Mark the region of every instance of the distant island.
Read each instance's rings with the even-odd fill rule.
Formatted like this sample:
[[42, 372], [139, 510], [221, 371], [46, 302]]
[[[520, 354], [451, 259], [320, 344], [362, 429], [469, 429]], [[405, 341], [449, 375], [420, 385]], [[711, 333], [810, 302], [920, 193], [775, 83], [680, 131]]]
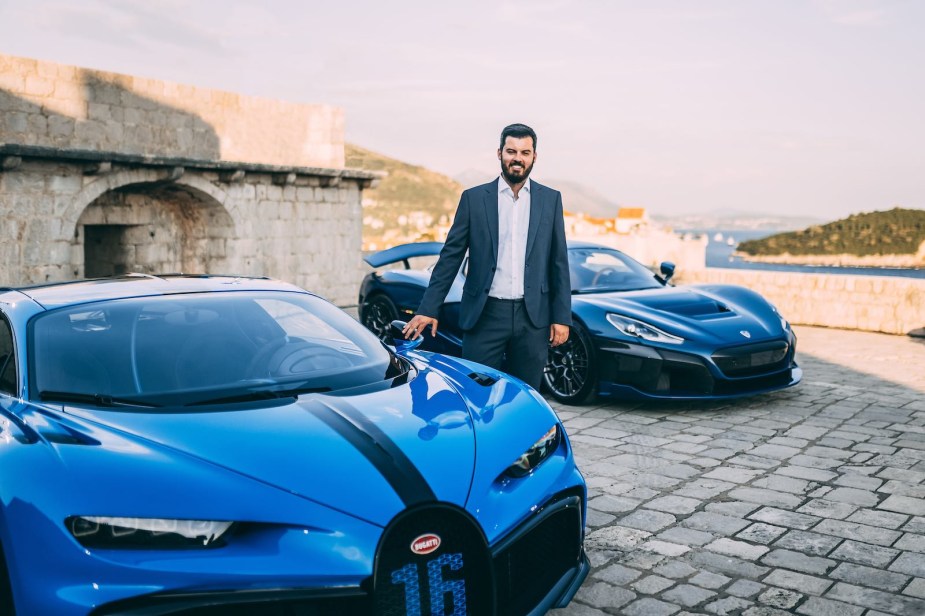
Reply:
[[776, 234], [762, 239], [743, 241], [738, 245], [736, 254], [749, 261], [817, 265], [888, 267], [925, 267], [925, 210], [897, 208], [891, 210], [857, 214], [844, 219], [822, 225], [814, 225], [799, 231]]

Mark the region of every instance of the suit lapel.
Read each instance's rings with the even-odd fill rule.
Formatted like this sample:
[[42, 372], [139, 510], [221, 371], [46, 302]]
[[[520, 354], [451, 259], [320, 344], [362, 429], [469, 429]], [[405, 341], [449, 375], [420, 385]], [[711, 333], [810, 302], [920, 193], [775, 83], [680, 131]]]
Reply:
[[497, 264], [498, 252], [499, 221], [498, 210], [498, 185], [500, 178], [486, 185], [486, 190], [484, 194], [483, 201], [487, 225], [493, 251], [493, 261]]
[[531, 181], [530, 209], [529, 216], [528, 232], [525, 256], [528, 259], [534, 243], [542, 217], [544, 204], [542, 187], [536, 183]]

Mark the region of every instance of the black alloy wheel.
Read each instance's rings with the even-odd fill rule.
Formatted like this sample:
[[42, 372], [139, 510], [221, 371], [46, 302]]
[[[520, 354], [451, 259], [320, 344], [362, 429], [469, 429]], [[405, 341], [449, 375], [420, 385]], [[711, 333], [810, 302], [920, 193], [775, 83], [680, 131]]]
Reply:
[[398, 311], [393, 302], [385, 295], [379, 294], [369, 299], [366, 303], [363, 310], [362, 324], [375, 334], [379, 339], [388, 344], [392, 344], [393, 342], [390, 330], [391, 322], [399, 318]]
[[595, 392], [597, 384], [597, 373], [594, 361], [594, 350], [590, 337], [583, 326], [577, 323], [572, 326], [568, 340], [560, 346], [550, 348], [543, 376], [544, 384], [555, 399], [566, 404], [577, 405], [590, 400]]

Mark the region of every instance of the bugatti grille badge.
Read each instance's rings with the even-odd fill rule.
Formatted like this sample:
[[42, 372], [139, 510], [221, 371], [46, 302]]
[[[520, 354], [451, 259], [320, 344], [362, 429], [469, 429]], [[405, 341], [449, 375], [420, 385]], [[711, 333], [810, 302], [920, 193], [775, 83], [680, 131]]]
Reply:
[[739, 333], [744, 337], [748, 339], [752, 338], [751, 337], [751, 335], [749, 331], [747, 330], [741, 330]]
[[434, 552], [439, 548], [441, 541], [440, 537], [434, 534], [427, 533], [419, 536], [411, 542], [410, 548], [413, 553], [419, 555], [425, 555]]

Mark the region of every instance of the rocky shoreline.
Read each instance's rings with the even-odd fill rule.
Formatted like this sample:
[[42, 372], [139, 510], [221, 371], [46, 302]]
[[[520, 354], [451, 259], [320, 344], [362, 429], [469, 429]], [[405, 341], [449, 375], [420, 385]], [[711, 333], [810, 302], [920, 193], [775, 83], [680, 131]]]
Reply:
[[853, 267], [911, 268], [925, 268], [925, 254], [876, 255], [860, 256], [847, 254], [829, 255], [792, 255], [788, 253], [780, 255], [750, 255], [737, 251], [733, 254], [747, 262], [816, 266]]

